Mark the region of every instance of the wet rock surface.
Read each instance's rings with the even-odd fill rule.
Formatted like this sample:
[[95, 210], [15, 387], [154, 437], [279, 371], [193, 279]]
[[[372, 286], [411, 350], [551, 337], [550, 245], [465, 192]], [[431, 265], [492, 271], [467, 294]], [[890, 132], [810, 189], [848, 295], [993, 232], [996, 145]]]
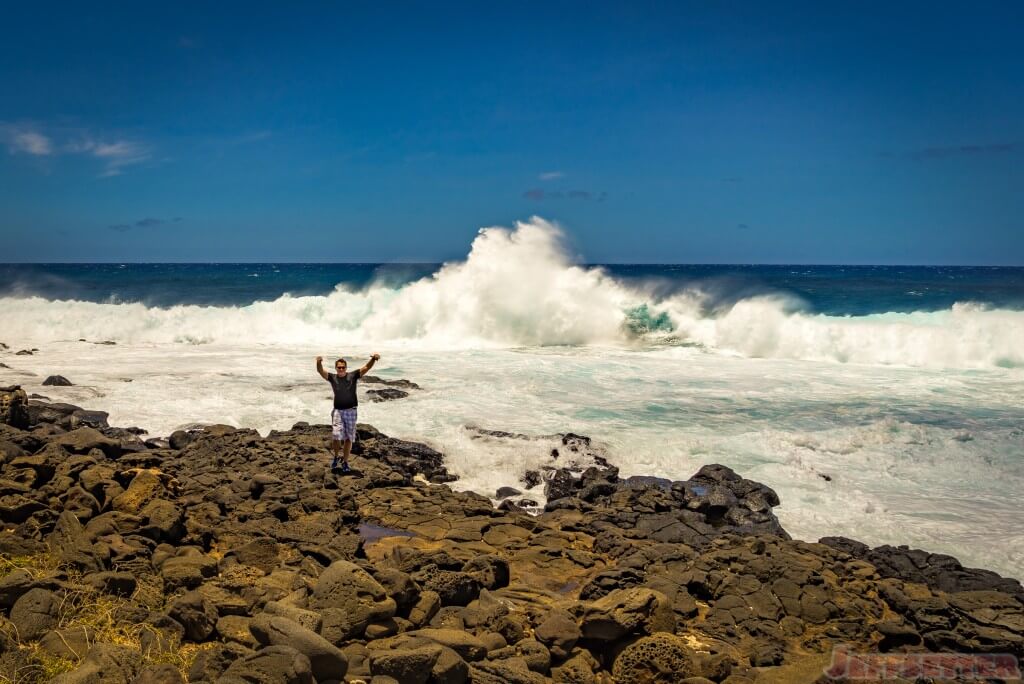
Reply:
[[[1024, 591], [1018, 581], [963, 566], [950, 557], [901, 547], [871, 547], [840, 537], [813, 543], [791, 539], [772, 511], [780, 503], [775, 491], [719, 465], [706, 465], [686, 481], [621, 477], [586, 436], [550, 435], [556, 465], [526, 478], [545, 490], [548, 503], [533, 516], [513, 502], [521, 490], [502, 490], [507, 506], [477, 493], [453, 491], [442, 454], [426, 445], [393, 438], [359, 424], [350, 475], [329, 472], [329, 426], [301, 424], [263, 437], [251, 430], [213, 424], [142, 441], [139, 430], [109, 427], [104, 412], [28, 399], [5, 387], [8, 398], [0, 444], [0, 673], [20, 671], [42, 652], [62, 664], [59, 682], [389, 682], [814, 682], [837, 646], [864, 652], [907, 653], [945, 652], [1024, 655]], [[475, 429], [481, 439], [532, 441], [527, 435]]]
[[384, 388], [386, 389], [374, 390], [368, 390], [366, 393], [368, 399], [373, 402], [380, 402], [403, 398], [408, 396], [410, 393], [394, 388]]
[[391, 380], [372, 375], [365, 375], [360, 378], [360, 383], [381, 386], [366, 390], [365, 395], [370, 402], [382, 402], [405, 398], [409, 396], [411, 391], [422, 389], [417, 383], [404, 379]]
[[417, 390], [422, 388], [417, 383], [404, 379], [391, 380], [385, 379], [372, 375], [365, 375], [360, 378], [360, 383], [375, 384], [379, 384], [404, 390], [408, 389]]

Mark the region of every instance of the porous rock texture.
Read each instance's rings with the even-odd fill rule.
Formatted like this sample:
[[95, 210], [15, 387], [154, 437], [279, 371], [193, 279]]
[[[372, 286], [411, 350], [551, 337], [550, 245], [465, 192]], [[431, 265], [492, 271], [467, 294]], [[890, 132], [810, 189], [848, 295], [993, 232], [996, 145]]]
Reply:
[[[951, 557], [833, 538], [814, 543], [790, 539], [771, 510], [780, 503], [775, 492], [720, 465], [706, 465], [687, 481], [623, 478], [601, 458], [543, 473], [548, 503], [538, 515], [495, 505], [486, 495], [452, 490], [441, 454], [426, 445], [395, 439], [360, 424], [351, 476], [329, 471], [328, 426], [303, 424], [263, 437], [251, 430], [212, 425], [145, 441], [141, 430], [109, 427], [103, 413], [33, 400], [0, 429], [0, 599], [0, 673], [9, 676], [49, 647], [67, 665], [55, 681], [194, 682], [528, 682], [800, 682], [817, 680], [835, 648], [894, 653], [951, 652], [1024, 656], [1024, 593], [1018, 581], [962, 566]], [[84, 595], [96, 604], [116, 606], [111, 619], [136, 627], [137, 646], [105, 642], [96, 627], [77, 624], [66, 608]], [[581, 455], [593, 446], [582, 435], [565, 435], [562, 451]], [[24, 558], [49, 558], [29, 571], [17, 567]]]

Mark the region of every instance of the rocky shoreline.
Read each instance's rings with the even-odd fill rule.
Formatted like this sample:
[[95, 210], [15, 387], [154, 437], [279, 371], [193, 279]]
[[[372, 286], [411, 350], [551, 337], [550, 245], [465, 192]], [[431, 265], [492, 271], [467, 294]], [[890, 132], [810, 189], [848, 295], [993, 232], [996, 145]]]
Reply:
[[[442, 454], [425, 445], [389, 437], [361, 423], [351, 477], [327, 470], [328, 426], [301, 424], [263, 437], [251, 430], [214, 425], [152, 439], [139, 429], [110, 427], [103, 412], [28, 399], [15, 387], [0, 390], [0, 682], [249, 683], [399, 682], [404, 683], [679, 682], [732, 684], [837, 681], [822, 675], [838, 647], [849, 653], [951, 653], [1024, 655], [1024, 589], [1017, 580], [962, 566], [949, 556], [830, 537], [813, 543], [791, 539], [771, 510], [780, 503], [775, 491], [719, 465], [706, 465], [685, 482], [622, 477], [604, 461], [581, 470], [572, 465], [524, 477], [545, 483], [546, 504], [539, 514], [510, 495], [497, 508], [488, 496], [451, 490]], [[563, 435], [563, 450], [580, 455], [590, 447], [584, 436]]]

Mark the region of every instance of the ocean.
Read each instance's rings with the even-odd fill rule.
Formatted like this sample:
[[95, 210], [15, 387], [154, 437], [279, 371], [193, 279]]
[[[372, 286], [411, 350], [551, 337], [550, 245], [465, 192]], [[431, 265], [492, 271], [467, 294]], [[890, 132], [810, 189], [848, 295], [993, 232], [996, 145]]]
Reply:
[[[559, 228], [535, 218], [509, 229], [482, 229], [462, 260], [444, 264], [70, 264], [0, 265], [0, 341], [11, 347], [0, 354], [0, 385], [15, 383], [51, 399], [109, 411], [111, 424], [140, 426], [157, 436], [194, 423], [225, 423], [266, 432], [302, 421], [328, 423], [330, 389], [314, 371], [314, 356], [345, 357], [356, 368], [374, 351], [382, 355], [374, 375], [413, 380], [423, 388], [398, 401], [360, 404], [360, 419], [394, 436], [428, 442], [443, 452], [459, 487], [490, 495], [506, 484], [543, 504], [542, 487], [529, 490], [519, 480], [526, 470], [564, 463], [551, 456], [557, 433], [587, 434], [623, 474], [685, 479], [706, 463], [719, 462], [777, 489], [783, 503], [776, 511], [787, 530], [803, 540], [841, 534], [872, 544], [902, 544], [952, 554], [965, 563], [1024, 578], [1024, 406], [1024, 268], [856, 266], [664, 265], [586, 265], [568, 251]], [[41, 386], [50, 373], [67, 376], [72, 387]], [[476, 428], [517, 433], [532, 439], [487, 436]], [[31, 357], [14, 352], [38, 347]]]

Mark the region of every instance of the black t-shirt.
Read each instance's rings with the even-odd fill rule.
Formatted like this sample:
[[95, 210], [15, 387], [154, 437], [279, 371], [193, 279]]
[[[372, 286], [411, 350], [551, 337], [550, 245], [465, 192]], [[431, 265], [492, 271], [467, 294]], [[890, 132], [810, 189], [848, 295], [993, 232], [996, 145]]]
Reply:
[[357, 382], [360, 376], [360, 370], [352, 371], [340, 376], [334, 373], [328, 373], [328, 381], [332, 386], [334, 393], [334, 409], [344, 409], [355, 408], [358, 404], [356, 390]]

